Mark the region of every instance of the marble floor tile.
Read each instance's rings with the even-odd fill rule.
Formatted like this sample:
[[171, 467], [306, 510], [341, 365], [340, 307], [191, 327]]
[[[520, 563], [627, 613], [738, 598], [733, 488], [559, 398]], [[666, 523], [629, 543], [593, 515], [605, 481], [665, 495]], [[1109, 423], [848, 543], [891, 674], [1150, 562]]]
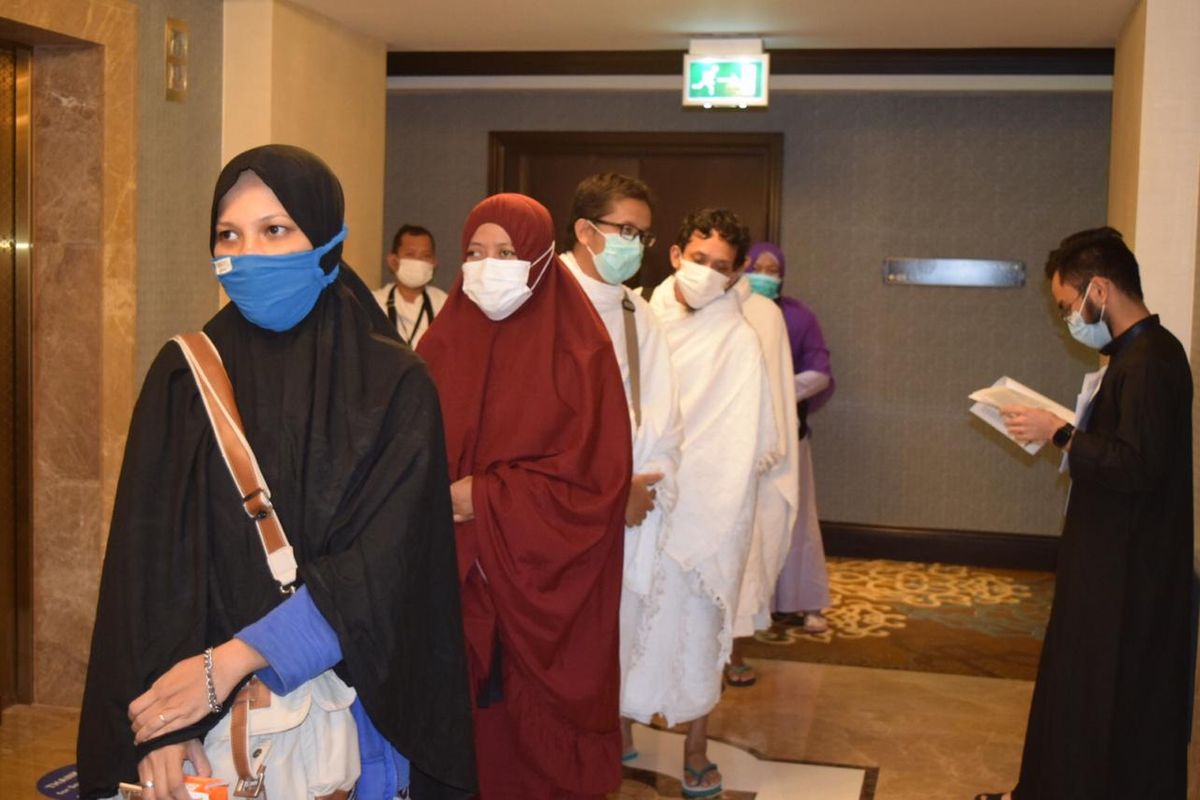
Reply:
[[45, 800], [35, 789], [38, 779], [52, 770], [75, 762], [75, 743], [78, 720], [78, 710], [41, 705], [37, 706], [16, 706], [5, 710], [0, 721], [0, 797], [4, 800]]
[[[749, 660], [760, 676], [755, 687], [728, 689], [710, 719], [710, 757], [722, 766], [727, 790], [724, 800], [843, 800], [969, 800], [979, 791], [1001, 791], [1011, 788], [1017, 774], [1032, 684], [1024, 681], [769, 660]], [[42, 800], [34, 787], [39, 776], [73, 762], [77, 711], [40, 705], [6, 709], [0, 722], [0, 799], [5, 800]], [[621, 799], [677, 797], [683, 745], [678, 734], [635, 726], [635, 738], [641, 757], [634, 762], [620, 793]], [[768, 763], [754, 758], [805, 763], [801, 765]]]
[[[708, 746], [708, 758], [719, 766], [724, 791], [721, 797], [726, 800], [744, 797], [748, 800], [860, 800], [870, 770], [857, 768], [766, 760], [740, 747], [714, 740]], [[683, 734], [634, 725], [634, 743], [639, 756], [627, 764], [631, 771], [642, 771], [653, 776], [658, 798], [680, 798], [679, 779], [682, 767]], [[632, 797], [623, 790], [619, 798]]]
[[1025, 681], [751, 659], [760, 679], [753, 688], [726, 690], [710, 721], [710, 736], [776, 759], [878, 768], [875, 800], [969, 800], [981, 791], [1004, 791], [1015, 783], [1033, 684]]

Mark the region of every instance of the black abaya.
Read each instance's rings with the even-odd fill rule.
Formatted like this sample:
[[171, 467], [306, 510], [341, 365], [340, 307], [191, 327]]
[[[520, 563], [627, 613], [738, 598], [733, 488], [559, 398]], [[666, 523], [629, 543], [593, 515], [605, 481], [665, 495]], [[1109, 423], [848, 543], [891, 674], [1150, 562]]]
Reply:
[[[443, 430], [437, 394], [422, 361], [398, 339], [359, 278], [343, 263], [339, 276], [320, 296], [311, 312], [292, 329], [277, 334], [249, 323], [231, 303], [205, 326], [231, 378], [240, 414], [313, 601], [337, 635], [344, 656], [337, 672], [355, 688], [372, 723], [412, 765], [412, 790], [415, 798], [461, 796], [475, 787], [474, 756]], [[269, 571], [255, 527], [243, 510], [185, 360], [175, 343], [166, 344], [149, 370], [133, 415], [119, 482], [101, 584], [78, 740], [78, 766], [83, 799], [115, 794], [117, 781], [137, 781], [136, 763], [152, 748], [206, 735], [218, 716], [135, 748], [126, 706], [176, 663], [226, 641], [284, 600]], [[342, 198], [336, 179], [316, 157], [294, 148], [274, 146], [252, 150], [229, 163], [218, 184], [214, 207], [243, 170], [252, 169], [270, 186], [313, 242], [322, 243], [341, 228]]]

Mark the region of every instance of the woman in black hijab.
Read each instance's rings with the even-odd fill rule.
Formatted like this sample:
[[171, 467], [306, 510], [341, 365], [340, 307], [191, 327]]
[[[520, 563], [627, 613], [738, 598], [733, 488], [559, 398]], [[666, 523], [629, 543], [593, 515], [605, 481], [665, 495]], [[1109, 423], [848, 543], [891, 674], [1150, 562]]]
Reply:
[[[304, 609], [328, 631], [338, 675], [357, 692], [359, 732], [376, 733], [411, 762], [411, 797], [464, 797], [475, 788], [475, 774], [445, 452], [437, 394], [421, 361], [398, 340], [363, 283], [341, 259], [344, 205], [340, 182], [321, 160], [300, 148], [274, 145], [249, 150], [230, 161], [216, 182], [210, 231], [215, 270], [233, 301], [204, 326], [229, 373], [244, 426], [295, 554], [303, 589], [285, 601], [269, 571], [254, 523], [244, 512], [185, 358], [175, 343], [164, 345], [148, 372], [131, 423], [106, 554], [79, 731], [78, 770], [84, 800], [115, 794], [118, 781], [161, 784], [145, 793], [155, 798], [174, 796], [182, 759], [204, 761], [198, 744], [222, 716], [209, 713], [202, 651], [214, 646], [212, 675], [218, 703], [225, 703], [251, 671], [284, 669], [235, 636], [253, 624], [279, 627]], [[312, 678], [329, 664], [312, 666]]]

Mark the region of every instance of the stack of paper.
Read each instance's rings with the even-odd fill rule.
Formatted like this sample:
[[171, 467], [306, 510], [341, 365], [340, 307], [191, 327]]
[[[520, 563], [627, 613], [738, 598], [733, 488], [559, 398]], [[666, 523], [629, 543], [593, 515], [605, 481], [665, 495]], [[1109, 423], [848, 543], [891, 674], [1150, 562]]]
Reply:
[[1064, 420], [1074, 424], [1076, 417], [1074, 412], [1015, 380], [1005, 376], [996, 381], [992, 386], [972, 392], [968, 398], [975, 401], [969, 410], [974, 414], [1023, 448], [1027, 453], [1036, 454], [1045, 443], [1019, 443], [1008, 433], [999, 409], [1006, 406], [1017, 405], [1045, 409]]

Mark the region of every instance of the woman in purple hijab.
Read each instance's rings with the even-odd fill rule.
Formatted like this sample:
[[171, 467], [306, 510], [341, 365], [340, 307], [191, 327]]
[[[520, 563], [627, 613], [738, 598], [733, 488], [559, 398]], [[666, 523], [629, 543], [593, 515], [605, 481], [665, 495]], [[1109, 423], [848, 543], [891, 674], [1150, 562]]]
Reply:
[[749, 250], [747, 274], [752, 290], [775, 301], [783, 314], [789, 336], [795, 372], [795, 383], [799, 421], [799, 449], [800, 509], [789, 552], [777, 584], [774, 605], [774, 618], [783, 625], [798, 628], [807, 633], [822, 633], [829, 627], [821, 611], [830, 603], [825, 557], [817, 513], [810, 441], [807, 417], [825, 404], [833, 393], [835, 386], [830, 364], [830, 355], [818, 322], [811, 310], [799, 300], [779, 294], [787, 265], [783, 252], [774, 244], [763, 242], [755, 245]]

